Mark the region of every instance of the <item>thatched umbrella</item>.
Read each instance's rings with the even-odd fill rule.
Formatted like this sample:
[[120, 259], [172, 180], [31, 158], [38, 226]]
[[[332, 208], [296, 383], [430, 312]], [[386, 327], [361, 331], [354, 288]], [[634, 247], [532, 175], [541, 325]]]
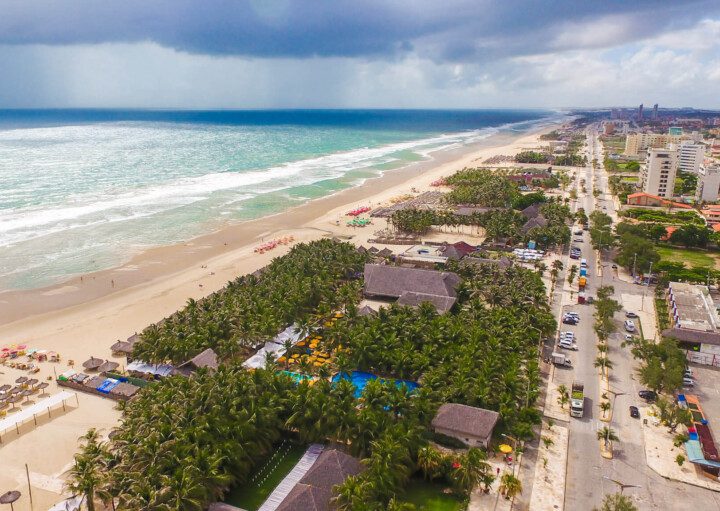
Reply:
[[7, 399], [7, 402], [11, 403], [13, 409], [15, 408], [15, 404], [23, 400], [23, 396], [19, 394], [17, 394]]
[[104, 362], [104, 360], [98, 358], [92, 357], [86, 361], [82, 364], [85, 369], [91, 370], [95, 370], [99, 368]]
[[15, 502], [20, 498], [21, 494], [19, 491], [8, 491], [0, 496], [0, 504], [11, 504], [11, 511], [14, 510], [13, 503]]
[[23, 391], [21, 395], [26, 397], [26, 403], [30, 401], [30, 397], [33, 393], [33, 391], [28, 389], [28, 390]]
[[38, 380], [34, 378], [27, 380], [25, 383], [30, 386], [32, 386], [38, 383]]
[[7, 384], [3, 384], [5, 385], [0, 386], [0, 392], [5, 392], [11, 389], [11, 385]]
[[20, 384], [25, 383], [28, 379], [27, 377], [23, 376], [21, 376], [15, 380], [15, 383]]
[[116, 362], [112, 361], [105, 361], [103, 364], [98, 367], [98, 371], [101, 372], [109, 372], [115, 370], [120, 365]]
[[42, 395], [45, 395], [45, 389], [50, 385], [46, 382], [43, 382], [39, 384], [37, 388], [41, 390], [42, 390]]

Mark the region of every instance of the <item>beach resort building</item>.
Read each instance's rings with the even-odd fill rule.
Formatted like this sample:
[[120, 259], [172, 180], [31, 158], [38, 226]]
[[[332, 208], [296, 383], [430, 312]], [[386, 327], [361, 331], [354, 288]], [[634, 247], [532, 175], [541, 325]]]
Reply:
[[706, 166], [701, 165], [698, 170], [698, 179], [696, 191], [696, 200], [703, 202], [713, 202], [718, 200], [720, 189], [720, 165], [715, 164]]
[[217, 355], [210, 347], [188, 361], [180, 365], [176, 369], [176, 373], [189, 376], [196, 371], [203, 368], [212, 371], [216, 370], [218, 367]]
[[647, 156], [645, 164], [641, 168], [641, 178], [642, 188], [644, 192], [666, 198], [673, 196], [675, 179], [677, 171], [677, 159], [678, 151], [674, 146], [670, 148], [651, 148], [647, 150]]
[[439, 313], [444, 313], [450, 310], [456, 301], [456, 290], [460, 282], [460, 278], [456, 273], [385, 265], [366, 264], [364, 270], [364, 293], [367, 298], [388, 299], [397, 299], [397, 303], [401, 305], [416, 306], [424, 302], [428, 302], [435, 306]]
[[319, 456], [307, 472], [291, 490], [276, 509], [278, 511], [328, 511], [332, 509], [333, 488], [337, 485], [342, 484], [347, 477], [357, 475], [363, 471], [364, 467], [359, 460], [336, 449], [326, 449]]
[[666, 297], [669, 317], [672, 327], [663, 331], [662, 336], [676, 339], [679, 343], [680, 347], [686, 351], [687, 359], [691, 362], [720, 367], [720, 319], [713, 299], [707, 286], [675, 282], [671, 282], [666, 293]]
[[494, 428], [499, 418], [498, 412], [461, 404], [445, 403], [438, 410], [431, 424], [435, 432], [455, 438], [471, 447], [488, 447]]

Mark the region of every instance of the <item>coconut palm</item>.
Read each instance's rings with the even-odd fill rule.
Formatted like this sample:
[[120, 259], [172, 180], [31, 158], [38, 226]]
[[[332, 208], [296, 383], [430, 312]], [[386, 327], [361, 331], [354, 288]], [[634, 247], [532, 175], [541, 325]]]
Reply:
[[619, 439], [614, 431], [614, 430], [606, 426], [597, 431], [597, 436], [598, 440], [603, 440], [606, 451], [613, 441], [619, 441]]
[[506, 473], [501, 476], [499, 489], [500, 493], [504, 495], [507, 500], [513, 498], [517, 495], [522, 493], [522, 484], [520, 480], [516, 477], [510, 473]]
[[606, 412], [610, 410], [611, 406], [610, 402], [606, 401], [602, 401], [599, 406], [603, 413], [603, 417], [607, 416], [606, 415]]

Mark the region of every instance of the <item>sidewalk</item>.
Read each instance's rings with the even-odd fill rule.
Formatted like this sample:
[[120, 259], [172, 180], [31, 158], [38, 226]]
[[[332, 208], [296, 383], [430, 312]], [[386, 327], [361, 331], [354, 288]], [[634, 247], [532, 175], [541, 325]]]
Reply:
[[688, 457], [683, 447], [678, 448], [673, 445], [673, 434], [667, 432], [667, 428], [661, 425], [655, 426], [654, 423], [657, 419], [648, 416], [649, 407], [642, 407], [642, 418], [647, 418], [648, 424], [642, 426], [645, 439], [645, 452], [648, 466], [662, 477], [715, 491], [720, 493], [720, 482], [713, 481], [698, 473], [694, 465], [686, 460], [682, 467], [676, 463], [675, 459], [678, 454]]
[[[566, 477], [569, 440], [569, 429], [565, 426], [556, 424], [550, 429], [544, 422], [541, 435], [540, 449], [535, 477], [533, 481], [532, 496], [529, 510], [534, 511], [555, 511], [563, 508], [565, 484], [558, 484], [565, 481]], [[552, 445], [546, 446], [542, 440], [543, 436], [552, 440]]]

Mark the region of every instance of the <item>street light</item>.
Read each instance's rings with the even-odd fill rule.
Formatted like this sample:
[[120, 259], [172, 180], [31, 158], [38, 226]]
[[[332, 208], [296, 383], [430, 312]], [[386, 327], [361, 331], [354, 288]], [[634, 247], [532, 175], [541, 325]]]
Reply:
[[616, 484], [620, 487], [620, 494], [623, 494], [624, 489], [629, 488], [641, 488], [643, 487], [639, 485], [635, 485], [625, 484], [621, 482], [606, 476], [603, 476], [603, 478], [608, 480]]

